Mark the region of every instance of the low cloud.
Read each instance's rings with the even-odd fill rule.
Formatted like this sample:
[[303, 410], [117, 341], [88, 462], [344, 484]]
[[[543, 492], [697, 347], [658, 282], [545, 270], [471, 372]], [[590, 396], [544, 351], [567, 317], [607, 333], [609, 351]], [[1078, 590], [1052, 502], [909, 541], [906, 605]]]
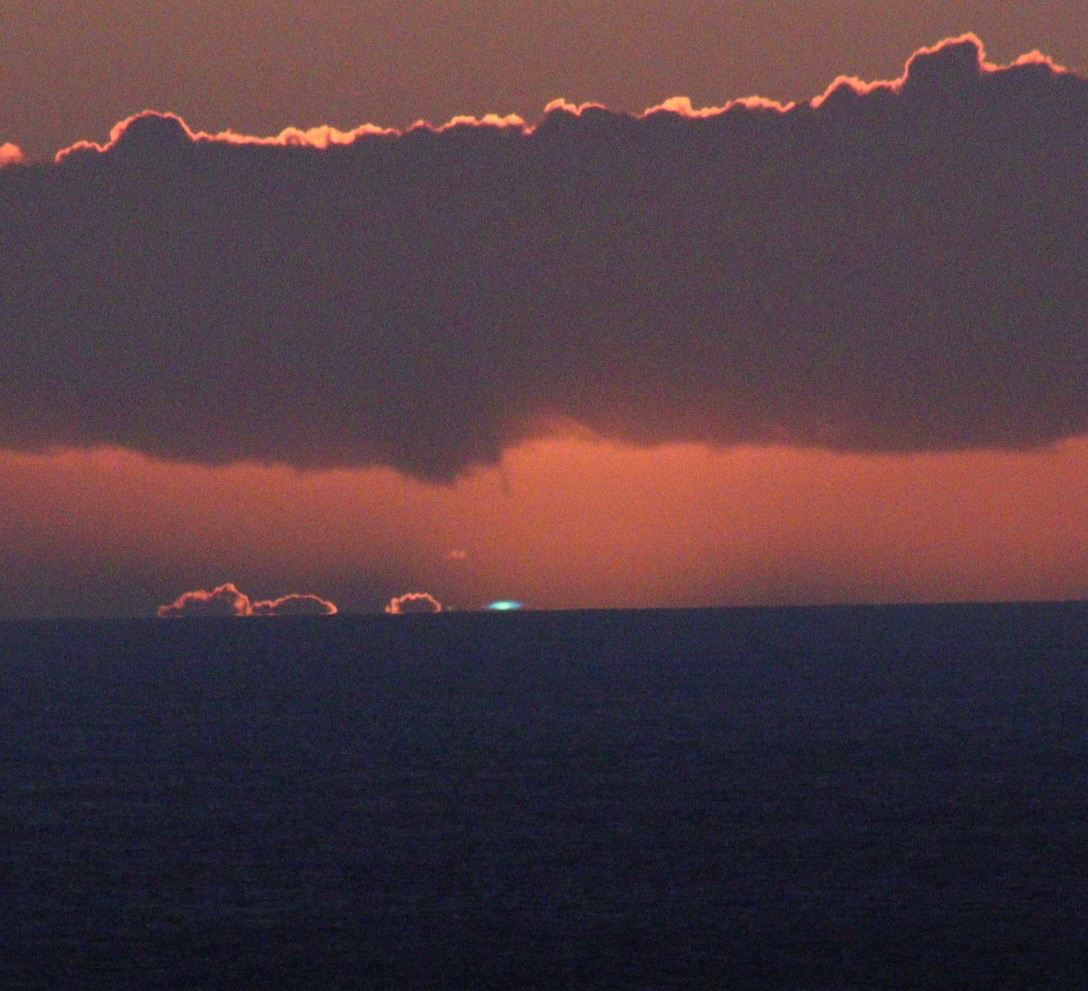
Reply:
[[415, 613], [438, 613], [443, 611], [443, 606], [438, 600], [428, 593], [420, 592], [413, 592], [392, 598], [384, 611], [389, 614], [397, 615]]
[[197, 590], [184, 593], [171, 604], [158, 607], [158, 616], [165, 618], [189, 616], [273, 616], [308, 615], [334, 615], [338, 610], [334, 603], [311, 594], [292, 594], [273, 600], [252, 601], [232, 583], [224, 583], [211, 591]]
[[460, 119], [442, 128], [287, 131], [273, 139], [195, 133], [175, 115], [146, 113], [119, 124], [107, 143], [75, 145], [52, 164], [0, 169], [4, 280], [0, 301], [0, 446], [31, 451], [57, 446], [123, 446], [166, 459], [212, 464], [250, 460], [309, 468], [388, 466], [422, 479], [447, 482], [477, 465], [495, 465], [509, 446], [570, 424], [633, 443], [781, 444], [866, 452], [1034, 446], [1088, 431], [1088, 83], [1035, 52], [1004, 68], [987, 63], [979, 40], [967, 35], [915, 53], [896, 81], [838, 80], [811, 102], [783, 105], [753, 98], [702, 110], [677, 97], [639, 117], [557, 101], [533, 127], [515, 118]]
[[211, 591], [203, 590], [196, 590], [183, 593], [172, 604], [159, 606], [158, 616], [163, 618], [189, 616], [249, 616], [252, 610], [250, 599], [232, 583], [224, 583]]
[[0, 168], [9, 165], [22, 163], [25, 159], [23, 152], [17, 145], [10, 143], [0, 143]]
[[290, 594], [281, 598], [256, 602], [252, 603], [252, 616], [291, 616], [332, 615], [338, 612], [337, 606], [332, 602], [310, 594]]

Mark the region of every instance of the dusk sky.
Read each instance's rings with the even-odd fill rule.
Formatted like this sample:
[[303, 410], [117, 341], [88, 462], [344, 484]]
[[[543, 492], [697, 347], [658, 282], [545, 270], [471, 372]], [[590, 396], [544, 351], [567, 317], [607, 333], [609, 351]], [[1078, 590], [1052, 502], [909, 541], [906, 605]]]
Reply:
[[0, 11], [0, 615], [152, 615], [187, 591], [235, 585], [225, 596], [243, 612], [381, 611], [394, 596], [425, 591], [449, 609], [477, 609], [504, 598], [543, 608], [1079, 598], [1088, 594], [1088, 20], [1083, 4], [685, 4], [447, 4], [14, 2]]

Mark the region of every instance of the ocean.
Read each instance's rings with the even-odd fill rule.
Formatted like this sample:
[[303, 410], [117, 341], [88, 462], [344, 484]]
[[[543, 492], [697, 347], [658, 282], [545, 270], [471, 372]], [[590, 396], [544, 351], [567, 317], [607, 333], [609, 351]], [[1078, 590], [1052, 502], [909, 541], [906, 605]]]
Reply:
[[699, 988], [851, 991], [906, 988], [1082, 988], [1088, 986], [1088, 603], [1051, 604], [491, 613], [313, 618], [7, 622], [0, 625], [0, 989], [18, 989], [646, 989]]

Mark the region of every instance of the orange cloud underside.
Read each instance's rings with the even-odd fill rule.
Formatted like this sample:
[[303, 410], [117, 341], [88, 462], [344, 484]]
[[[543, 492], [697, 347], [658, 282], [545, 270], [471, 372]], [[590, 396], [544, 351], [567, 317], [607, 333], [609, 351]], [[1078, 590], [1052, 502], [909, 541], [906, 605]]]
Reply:
[[[495, 598], [515, 598], [539, 608], [725, 605], [798, 602], [1067, 598], [1088, 595], [1088, 439], [1078, 439], [1038, 452], [860, 456], [777, 448], [713, 451], [695, 445], [642, 449], [563, 437], [529, 444], [509, 451], [500, 470], [480, 472], [451, 487], [427, 486], [385, 470], [316, 473], [252, 466], [213, 469], [160, 463], [122, 451], [65, 452], [46, 455], [0, 454], [0, 522], [9, 538], [3, 552], [8, 583], [27, 582], [48, 599], [36, 611], [70, 613], [97, 611], [85, 577], [115, 568], [163, 578], [161, 592], [150, 577], [125, 609], [148, 614], [182, 588], [233, 579], [259, 593], [295, 585], [332, 598], [345, 610], [380, 611], [390, 596], [411, 587], [429, 590], [449, 608], [479, 608]], [[19, 609], [18, 588], [6, 590], [11, 611]]]

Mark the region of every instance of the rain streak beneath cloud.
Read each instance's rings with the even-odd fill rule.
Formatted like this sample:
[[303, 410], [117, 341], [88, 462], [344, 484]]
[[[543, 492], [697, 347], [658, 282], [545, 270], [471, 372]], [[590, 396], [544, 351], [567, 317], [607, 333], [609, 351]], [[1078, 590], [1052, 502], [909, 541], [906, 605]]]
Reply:
[[475, 465], [495, 464], [508, 446], [569, 423], [634, 443], [787, 444], [864, 451], [1023, 447], [1085, 432], [1088, 419], [1088, 81], [1035, 55], [1003, 69], [986, 64], [978, 39], [967, 36], [915, 54], [901, 80], [870, 85], [841, 79], [811, 103], [782, 107], [753, 99], [703, 113], [678, 100], [638, 117], [557, 103], [534, 128], [512, 118], [406, 131], [290, 132], [269, 141], [193, 135], [178, 118], [148, 112], [118, 126], [108, 146], [78, 145], [47, 166], [20, 163], [17, 149], [6, 149], [0, 171], [0, 348], [0, 446], [22, 449], [113, 444], [167, 459], [213, 464], [250, 460], [307, 467], [386, 465], [427, 480], [447, 481]]

